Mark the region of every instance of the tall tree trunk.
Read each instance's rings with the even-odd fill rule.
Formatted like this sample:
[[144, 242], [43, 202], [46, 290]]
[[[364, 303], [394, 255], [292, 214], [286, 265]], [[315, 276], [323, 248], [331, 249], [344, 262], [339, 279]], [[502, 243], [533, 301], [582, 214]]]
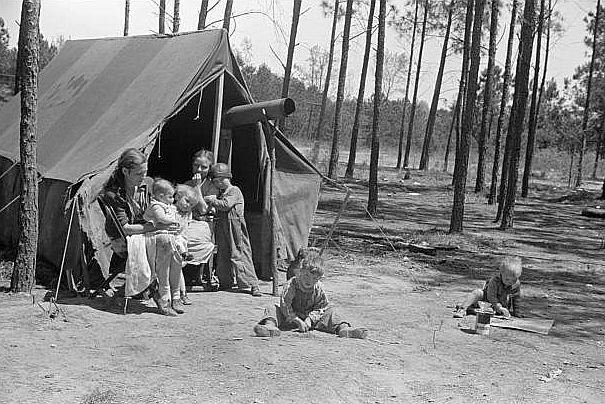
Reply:
[[125, 0], [125, 5], [124, 24], [124, 30], [123, 34], [124, 36], [128, 36], [129, 28], [129, 22], [130, 4], [130, 0]]
[[513, 97], [513, 103], [508, 128], [508, 139], [510, 139], [510, 152], [508, 172], [508, 182], [501, 223], [500, 228], [504, 230], [513, 227], [515, 199], [516, 199], [519, 159], [521, 144], [521, 136], [523, 132], [524, 120], [527, 105], [529, 76], [533, 44], [533, 34], [535, 22], [535, 5], [534, 1], [526, 1], [524, 8], [523, 22], [521, 30], [519, 55], [515, 77], [515, 91]]
[[344, 99], [344, 91], [346, 80], [346, 75], [348, 60], [349, 41], [351, 21], [353, 10], [353, 0], [347, 0], [343, 33], [339, 78], [337, 90], [333, 131], [332, 146], [328, 169], [328, 177], [333, 178], [337, 177], [339, 153], [339, 141], [340, 131], [341, 111]]
[[379, 122], [382, 97], [382, 82], [384, 58], [384, 52], [386, 17], [386, 0], [380, 0], [379, 7], [379, 19], [378, 40], [376, 58], [374, 97], [374, 111], [372, 125], [370, 166], [369, 179], [369, 192], [367, 209], [370, 214], [374, 215], [377, 211], [378, 193], [378, 179], [379, 143]]
[[414, 50], [415, 46], [415, 38], [417, 29], [418, 15], [418, 11], [420, 0], [415, 0], [415, 10], [413, 27], [412, 38], [410, 49], [410, 55], [409, 59], [405, 94], [403, 102], [403, 106], [401, 124], [399, 134], [398, 159], [397, 160], [396, 168], [400, 169], [402, 165], [404, 132], [406, 112], [410, 87], [413, 61]]
[[[497, 184], [497, 175], [499, 162], [501, 134], [502, 134], [509, 92], [511, 74], [512, 55], [518, 3], [518, 0], [513, 0], [510, 20], [507, 50], [503, 80], [502, 94], [497, 124], [495, 140], [495, 146], [490, 193], [488, 199], [488, 204], [494, 204], [495, 200]], [[505, 147], [505, 151], [502, 166], [502, 173], [498, 201], [499, 203], [497, 216], [495, 219], [496, 223], [500, 219], [503, 207], [502, 201], [506, 191], [508, 160], [509, 156], [508, 147], [509, 143], [507, 139]]]
[[480, 61], [481, 34], [483, 14], [485, 0], [475, 0], [474, 19], [470, 55], [471, 53], [470, 67], [466, 97], [465, 108], [462, 121], [462, 129], [460, 133], [459, 145], [457, 149], [454, 176], [454, 198], [450, 226], [450, 233], [462, 232], [463, 227], [465, 195], [469, 153], [469, 141], [472, 135], [473, 126], [478, 85], [478, 77]]
[[571, 146], [570, 151], [570, 162], [568, 176], [568, 187], [571, 187], [572, 181], [573, 171], [574, 163], [575, 151], [575, 147], [573, 146]]
[[315, 133], [315, 139], [311, 157], [311, 161], [315, 163], [318, 161], [320, 144], [321, 142], [321, 133], [323, 129], [330, 82], [332, 70], [335, 42], [335, 36], [338, 18], [339, 4], [339, 0], [334, 0], [334, 13], [331, 33], [330, 44], [328, 59], [328, 63], [326, 71], [326, 78], [324, 82], [324, 86], [318, 122]]
[[20, 138], [20, 166], [21, 188], [19, 218], [20, 232], [18, 242], [17, 256], [15, 261], [11, 278], [11, 291], [30, 293], [35, 281], [35, 273], [38, 236], [38, 202], [37, 161], [37, 102], [38, 80], [39, 46], [39, 26], [40, 0], [23, 0], [22, 7], [20, 31], [19, 39], [21, 80], [20, 81], [21, 103]]
[[449, 132], [447, 140], [446, 148], [444, 157], [443, 172], [448, 172], [448, 163], [451, 145], [451, 140], [454, 127], [457, 123], [456, 122], [459, 114], [458, 113], [460, 107], [459, 102], [459, 96], [454, 107], [451, 120]]
[[366, 83], [367, 73], [371, 47], [373, 20], [376, 0], [371, 0], [366, 31], [366, 38], [364, 56], [361, 73], [360, 82], [357, 99], [353, 125], [351, 135], [350, 148], [347, 166], [345, 174], [345, 178], [352, 178], [353, 176], [356, 157], [356, 153], [361, 114], [364, 101], [364, 92]]
[[605, 139], [605, 113], [602, 113], [601, 128], [601, 133], [599, 137], [598, 138], [595, 155], [595, 160], [593, 168], [592, 179], [596, 179], [597, 177], [597, 173], [599, 160], [603, 146], [603, 143]]
[[488, 61], [482, 112], [480, 131], [478, 141], [478, 158], [475, 188], [475, 193], [483, 192], [484, 188], [484, 183], [485, 159], [487, 139], [489, 138], [489, 131], [487, 131], [488, 122], [488, 117], [492, 115], [493, 74], [495, 61], [496, 47], [496, 41], [498, 33], [498, 24], [499, 4], [499, 0], [491, 0], [491, 17], [489, 42]]
[[172, 32], [174, 33], [178, 33], [180, 28], [180, 0], [174, 0], [174, 4], [173, 23], [173, 28]]
[[428, 170], [429, 166], [430, 147], [435, 123], [438, 104], [446, 59], [454, 5], [453, 0], [448, 7], [448, 17], [446, 29], [439, 67], [431, 106], [427, 122], [426, 130], [423, 145], [419, 169], [424, 170]]
[[[461, 76], [459, 84], [459, 89], [456, 102], [457, 108], [455, 112], [456, 150], [456, 154], [457, 156], [460, 142], [460, 136], [462, 119], [461, 119], [464, 108], [464, 100], [467, 89], [468, 73], [468, 69], [470, 57], [471, 40], [473, 25], [474, 0], [468, 0], [466, 4], [465, 29], [463, 48], [463, 54], [461, 72]], [[455, 157], [454, 172], [456, 172], [456, 165], [459, 159]], [[456, 180], [455, 176], [452, 176], [452, 186], [454, 185]]]
[[205, 25], [207, 14], [208, 4], [208, 0], [202, 0], [201, 3], [200, 11], [198, 17], [198, 21], [197, 30], [201, 30], [205, 29]]
[[228, 33], [229, 31], [230, 23], [232, 11], [233, 0], [227, 0], [226, 2], [223, 21], [223, 29], [225, 29]]
[[[289, 87], [293, 62], [293, 58], [296, 44], [296, 40], [302, 0], [294, 0], [293, 7], [293, 12], [287, 57], [283, 82], [282, 86], [281, 97], [284, 98], [288, 97], [289, 91]], [[284, 131], [285, 127], [285, 118], [280, 118], [278, 126]]]
[[159, 34], [164, 34], [165, 32], [165, 14], [166, 0], [160, 0], [159, 5], [159, 26], [158, 30]]
[[408, 129], [403, 167], [409, 167], [409, 157], [413, 134], [415, 113], [416, 107], [419, 81], [421, 70], [422, 58], [426, 32], [426, 27], [429, 7], [430, 5], [428, 0], [426, 0], [424, 6], [424, 14], [421, 35], [420, 42], [420, 46], [417, 64], [413, 97], [408, 125]]
[[583, 163], [586, 146], [586, 134], [590, 104], [590, 100], [592, 85], [592, 81], [594, 69], [594, 63], [596, 58], [597, 50], [596, 45], [598, 33], [600, 12], [600, 0], [597, 0], [597, 8], [596, 12], [593, 36], [593, 46], [587, 86], [587, 91], [582, 122], [581, 141], [580, 149], [578, 159], [577, 174], [575, 186], [577, 188], [582, 185], [582, 181]]
[[532, 94], [530, 106], [528, 136], [526, 148], [525, 163], [524, 173], [522, 178], [521, 195], [524, 198], [528, 196], [529, 182], [531, 174], [535, 141], [535, 137], [538, 115], [538, 98], [537, 94], [539, 91], [538, 83], [539, 79], [542, 35], [544, 23], [545, 7], [545, 0], [541, 0], [540, 9], [540, 13], [538, 18], [536, 51], [533, 84]]

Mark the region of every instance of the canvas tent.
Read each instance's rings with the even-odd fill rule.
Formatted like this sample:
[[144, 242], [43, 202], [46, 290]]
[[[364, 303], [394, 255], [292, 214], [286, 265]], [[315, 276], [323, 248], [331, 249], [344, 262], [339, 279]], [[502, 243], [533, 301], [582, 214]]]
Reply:
[[[277, 215], [275, 222], [276, 242], [270, 230], [270, 190], [271, 176], [266, 127], [258, 123], [233, 127], [231, 139], [219, 139], [221, 114], [232, 107], [253, 102], [230, 48], [227, 33], [222, 30], [208, 30], [169, 36], [146, 36], [67, 41], [61, 51], [41, 73], [38, 97], [38, 165], [41, 178], [39, 201], [40, 225], [38, 257], [58, 268], [61, 263], [72, 207], [75, 213], [64, 266], [71, 280], [87, 279], [85, 269], [93, 256], [103, 269], [107, 268], [109, 254], [107, 238], [103, 230], [104, 218], [95, 200], [121, 152], [128, 147], [139, 148], [149, 155], [149, 174], [181, 182], [190, 176], [191, 157], [198, 149], [221, 146], [218, 154], [231, 161], [234, 183], [242, 189], [246, 202], [246, 218], [250, 232], [256, 271], [261, 279], [271, 278], [270, 263], [272, 249], [276, 248], [281, 257], [292, 257], [301, 245], [306, 245], [319, 193], [320, 176], [316, 169], [278, 132], [275, 143], [276, 164], [273, 179], [273, 190]], [[19, 133], [20, 103], [18, 95], [0, 109], [0, 207], [4, 207], [19, 195]], [[15, 247], [18, 235], [18, 201], [0, 213], [0, 246]]]

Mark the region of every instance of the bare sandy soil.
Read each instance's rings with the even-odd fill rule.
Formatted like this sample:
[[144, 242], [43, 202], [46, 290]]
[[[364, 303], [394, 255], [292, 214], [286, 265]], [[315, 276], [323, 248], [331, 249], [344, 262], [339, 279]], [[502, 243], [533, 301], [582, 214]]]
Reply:
[[[8, 403], [364, 403], [469, 403], [473, 402], [542, 403], [605, 403], [605, 250], [599, 249], [605, 222], [579, 216], [582, 207], [600, 204], [585, 194], [571, 195], [566, 191], [538, 184], [531, 198], [519, 201], [514, 231], [502, 232], [491, 222], [496, 208], [486, 205], [483, 197], [467, 195], [465, 235], [447, 236], [452, 196], [446, 185], [450, 177], [414, 175], [403, 183], [396, 172], [381, 183], [380, 215], [372, 220], [364, 212], [367, 188], [363, 183], [350, 184], [354, 194], [326, 251], [327, 269], [324, 285], [332, 302], [351, 323], [369, 328], [371, 340], [352, 340], [315, 332], [304, 334], [290, 332], [276, 338], [253, 337], [252, 327], [267, 311], [272, 313], [276, 299], [269, 295], [271, 283], [262, 283], [263, 298], [231, 292], [190, 293], [194, 304], [179, 318], [160, 317], [148, 301], [132, 301], [127, 315], [122, 315], [122, 298], [99, 297], [93, 300], [83, 297], [58, 299], [68, 321], [61, 314], [51, 320], [41, 307], [48, 308], [46, 289], [36, 289], [33, 296], [0, 293], [0, 403]], [[452, 319], [453, 306], [494, 272], [497, 259], [508, 252], [524, 256], [523, 310], [529, 317], [554, 318], [555, 324], [548, 336], [493, 327], [489, 338], [472, 333], [475, 318]], [[323, 192], [311, 239], [321, 246], [345, 193], [329, 186]], [[440, 249], [434, 256], [391, 249], [378, 227], [387, 234], [407, 241], [454, 246], [456, 250]]]

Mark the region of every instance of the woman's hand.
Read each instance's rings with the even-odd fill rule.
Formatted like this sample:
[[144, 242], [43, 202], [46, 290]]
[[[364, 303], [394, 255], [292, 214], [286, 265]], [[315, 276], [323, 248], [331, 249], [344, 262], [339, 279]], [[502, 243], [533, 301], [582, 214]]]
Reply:
[[202, 185], [203, 179], [200, 173], [195, 173], [192, 178], [192, 180], [195, 186], [198, 187]]
[[171, 233], [178, 233], [180, 230], [180, 226], [178, 223], [174, 223], [168, 224], [159, 223], [155, 225], [154, 229], [157, 230], [165, 230]]

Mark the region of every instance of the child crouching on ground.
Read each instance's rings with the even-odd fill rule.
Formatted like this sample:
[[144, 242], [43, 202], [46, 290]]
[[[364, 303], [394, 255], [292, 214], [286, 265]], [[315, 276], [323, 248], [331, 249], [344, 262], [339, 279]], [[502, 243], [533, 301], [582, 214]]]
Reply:
[[305, 257], [300, 262], [299, 273], [285, 283], [280, 301], [280, 305], [277, 309], [278, 327], [283, 330], [298, 329], [302, 333], [314, 330], [335, 334], [341, 337], [357, 338], [362, 339], [367, 337], [368, 331], [363, 328], [352, 328], [348, 322], [340, 320], [337, 314], [329, 305], [320, 280], [324, 275], [323, 260], [316, 249], [298, 254]]
[[519, 305], [520, 295], [520, 283], [519, 279], [522, 272], [522, 266], [520, 257], [506, 257], [499, 263], [499, 274], [493, 276], [487, 281], [482, 289], [477, 289], [473, 290], [462, 305], [457, 305], [454, 315], [455, 318], [461, 318], [478, 308], [478, 302], [483, 301], [490, 303], [496, 314], [500, 314], [507, 318], [512, 316], [520, 317]]

